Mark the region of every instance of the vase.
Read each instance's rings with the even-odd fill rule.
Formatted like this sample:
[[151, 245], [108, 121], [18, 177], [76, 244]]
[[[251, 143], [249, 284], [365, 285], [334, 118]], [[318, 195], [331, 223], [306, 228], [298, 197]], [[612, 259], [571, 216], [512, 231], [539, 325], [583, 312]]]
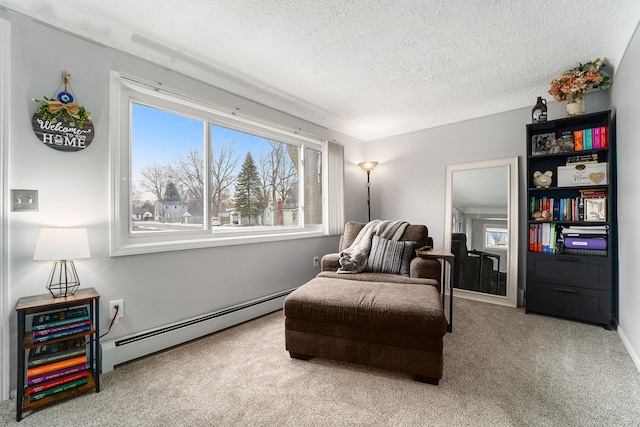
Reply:
[[568, 102], [567, 105], [567, 112], [568, 116], [576, 116], [584, 114], [583, 103], [583, 99], [578, 99], [580, 100], [574, 100], [574, 102]]

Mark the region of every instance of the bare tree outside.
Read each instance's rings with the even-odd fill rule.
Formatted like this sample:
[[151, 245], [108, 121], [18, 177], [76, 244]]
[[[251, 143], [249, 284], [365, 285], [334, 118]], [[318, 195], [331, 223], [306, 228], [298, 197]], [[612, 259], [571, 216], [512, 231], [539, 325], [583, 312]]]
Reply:
[[508, 247], [508, 233], [504, 232], [494, 231], [488, 231], [487, 234], [488, 247], [504, 248]]
[[143, 178], [140, 182], [141, 187], [156, 197], [156, 200], [163, 200], [163, 196], [167, 185], [172, 179], [172, 168], [168, 165], [159, 165], [154, 163], [144, 167], [141, 171], [141, 175]]
[[[282, 207], [286, 205], [289, 209], [298, 202], [297, 191], [298, 174], [297, 164], [295, 166], [288, 152], [289, 145], [275, 140], [268, 140], [269, 151], [261, 154], [259, 164], [260, 176], [262, 180], [262, 189], [265, 200], [267, 204], [272, 206], [276, 216], [273, 220], [273, 225], [283, 225]], [[298, 147], [291, 146], [291, 150], [297, 159]]]
[[219, 216], [224, 209], [234, 206], [232, 196], [235, 183], [235, 171], [238, 165], [239, 157], [234, 154], [234, 143], [216, 145], [212, 147], [212, 162], [211, 166], [212, 178], [212, 215]]
[[175, 179], [184, 187], [183, 197], [183, 201], [190, 202], [194, 202], [194, 209], [202, 211], [203, 207], [204, 183], [204, 161], [199, 150], [192, 147], [186, 157], [179, 156], [173, 169]]

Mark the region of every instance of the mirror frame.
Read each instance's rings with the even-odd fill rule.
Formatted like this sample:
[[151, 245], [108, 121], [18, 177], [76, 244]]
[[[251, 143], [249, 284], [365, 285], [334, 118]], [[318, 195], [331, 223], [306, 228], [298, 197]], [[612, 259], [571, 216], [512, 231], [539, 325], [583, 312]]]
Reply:
[[458, 297], [513, 307], [517, 307], [518, 299], [518, 269], [519, 245], [518, 238], [519, 234], [518, 225], [519, 188], [518, 181], [519, 177], [518, 170], [518, 157], [511, 157], [455, 164], [445, 166], [445, 191], [444, 234], [443, 239], [445, 248], [451, 248], [453, 188], [453, 172], [506, 166], [508, 178], [508, 221], [507, 226], [509, 234], [509, 243], [507, 261], [507, 281], [506, 296], [487, 294], [455, 288], [454, 295]]

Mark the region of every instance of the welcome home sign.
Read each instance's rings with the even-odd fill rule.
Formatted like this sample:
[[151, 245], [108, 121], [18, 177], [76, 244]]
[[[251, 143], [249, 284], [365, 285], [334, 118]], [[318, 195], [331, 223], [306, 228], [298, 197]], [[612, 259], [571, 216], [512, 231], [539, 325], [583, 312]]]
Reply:
[[79, 151], [84, 149], [90, 144], [93, 139], [94, 133], [94, 128], [91, 121], [87, 120], [83, 123], [82, 127], [78, 127], [73, 121], [68, 122], [59, 121], [53, 122], [45, 118], [39, 113], [35, 113], [32, 120], [32, 125], [34, 132], [43, 144], [54, 149], [62, 151]]

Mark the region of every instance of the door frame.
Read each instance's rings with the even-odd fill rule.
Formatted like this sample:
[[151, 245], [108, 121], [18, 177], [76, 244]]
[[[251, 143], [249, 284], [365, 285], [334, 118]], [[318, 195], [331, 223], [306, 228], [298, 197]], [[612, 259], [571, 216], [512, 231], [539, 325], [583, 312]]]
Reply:
[[3, 401], [9, 399], [10, 387], [10, 351], [9, 338], [10, 314], [9, 303], [10, 293], [9, 289], [8, 232], [8, 215], [7, 211], [8, 189], [9, 120], [10, 72], [10, 44], [11, 26], [9, 21], [0, 16], [0, 151], [2, 159], [0, 164], [0, 270], [0, 341], [2, 350], [0, 352], [0, 396]]

